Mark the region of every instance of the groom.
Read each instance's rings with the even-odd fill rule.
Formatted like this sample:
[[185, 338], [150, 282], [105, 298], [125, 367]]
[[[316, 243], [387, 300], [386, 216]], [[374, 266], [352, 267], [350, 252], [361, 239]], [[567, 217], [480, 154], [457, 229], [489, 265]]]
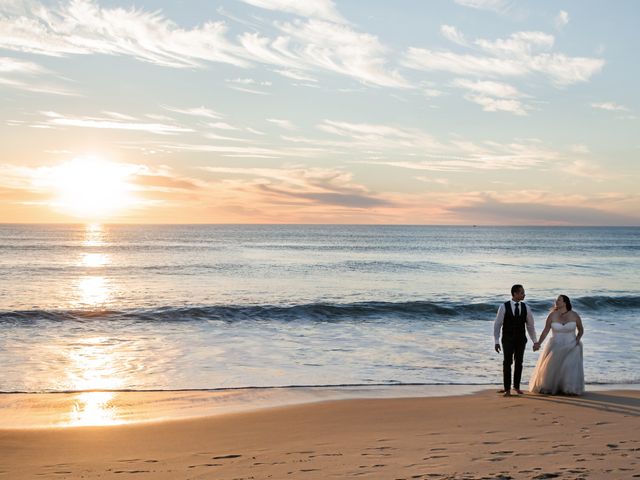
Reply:
[[[495, 351], [501, 353], [501, 343], [504, 357], [503, 364], [503, 372], [504, 396], [511, 396], [511, 365], [515, 362], [513, 381], [513, 386], [517, 394], [523, 393], [520, 389], [524, 353], [527, 340], [525, 328], [535, 345], [537, 342], [533, 316], [531, 311], [523, 301], [525, 297], [525, 291], [522, 285], [516, 284], [511, 287], [511, 299], [500, 306], [494, 324]], [[500, 335], [502, 331], [501, 342]]]

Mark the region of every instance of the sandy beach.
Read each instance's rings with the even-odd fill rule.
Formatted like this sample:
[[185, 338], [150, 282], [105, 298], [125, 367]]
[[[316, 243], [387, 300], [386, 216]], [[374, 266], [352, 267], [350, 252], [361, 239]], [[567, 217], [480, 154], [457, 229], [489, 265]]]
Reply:
[[97, 427], [78, 427], [0, 430], [0, 478], [15, 479], [40, 478], [78, 479], [110, 478], [127, 479], [228, 479], [305, 478], [446, 479], [512, 478], [517, 479], [640, 478], [640, 392], [636, 390], [588, 392], [584, 397], [572, 397], [527, 395], [505, 399], [493, 391], [453, 397], [339, 400], [188, 419]]

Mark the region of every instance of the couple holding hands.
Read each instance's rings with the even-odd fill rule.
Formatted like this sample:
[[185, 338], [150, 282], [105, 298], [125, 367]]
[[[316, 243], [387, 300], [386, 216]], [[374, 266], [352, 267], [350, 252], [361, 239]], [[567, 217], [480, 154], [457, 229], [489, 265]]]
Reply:
[[565, 295], [559, 295], [552, 310], [547, 318], [545, 328], [537, 340], [532, 312], [524, 302], [525, 294], [524, 286], [517, 284], [511, 288], [511, 299], [500, 306], [494, 324], [495, 351], [503, 354], [503, 374], [504, 396], [511, 396], [511, 368], [514, 363], [513, 386], [517, 394], [523, 393], [520, 389], [524, 353], [527, 341], [526, 332], [534, 343], [533, 352], [538, 351], [551, 331], [552, 335], [539, 358], [529, 382], [529, 391], [533, 393], [579, 395], [584, 394], [583, 348], [581, 340], [584, 330], [580, 316], [573, 311], [570, 299]]

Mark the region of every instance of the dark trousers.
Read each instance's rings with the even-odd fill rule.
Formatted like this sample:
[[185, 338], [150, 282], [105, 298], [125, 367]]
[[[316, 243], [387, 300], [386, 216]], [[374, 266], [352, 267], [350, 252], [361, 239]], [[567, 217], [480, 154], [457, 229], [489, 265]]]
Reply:
[[526, 340], [517, 340], [506, 338], [502, 338], [502, 346], [504, 358], [503, 363], [503, 382], [505, 391], [509, 391], [511, 387], [511, 365], [515, 362], [513, 378], [513, 385], [515, 389], [520, 389], [520, 385], [523, 367], [523, 360], [526, 344]]

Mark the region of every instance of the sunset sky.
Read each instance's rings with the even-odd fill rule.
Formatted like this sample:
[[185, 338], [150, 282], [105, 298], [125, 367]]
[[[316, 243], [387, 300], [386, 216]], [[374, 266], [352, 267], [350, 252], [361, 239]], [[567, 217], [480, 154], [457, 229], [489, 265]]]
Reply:
[[640, 225], [640, 150], [639, 39], [640, 2], [587, 0], [559, 1], [460, 0], [303, 0], [60, 1], [4, 0], [0, 2], [0, 222], [283, 223]]

